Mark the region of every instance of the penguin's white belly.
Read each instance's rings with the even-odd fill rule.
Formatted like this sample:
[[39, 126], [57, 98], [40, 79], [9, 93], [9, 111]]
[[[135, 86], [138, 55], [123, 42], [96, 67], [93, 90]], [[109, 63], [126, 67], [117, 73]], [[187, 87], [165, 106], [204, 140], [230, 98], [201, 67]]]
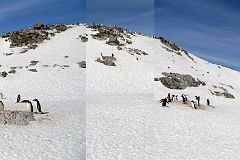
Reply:
[[195, 103], [191, 102], [191, 106], [194, 110], [195, 109], [194, 104]]

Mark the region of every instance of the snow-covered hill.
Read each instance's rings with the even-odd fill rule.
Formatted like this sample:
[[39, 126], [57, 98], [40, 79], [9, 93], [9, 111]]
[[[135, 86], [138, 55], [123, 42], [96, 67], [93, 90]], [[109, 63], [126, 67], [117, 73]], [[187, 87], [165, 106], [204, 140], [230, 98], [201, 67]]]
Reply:
[[24, 53], [20, 53], [27, 48], [27, 46], [17, 47], [10, 47], [11, 42], [6, 40], [9, 38], [0, 38], [0, 71], [2, 76], [0, 76], [0, 92], [3, 93], [5, 108], [7, 110], [11, 109], [24, 110], [24, 106], [15, 103], [18, 93], [24, 99], [28, 99], [31, 101], [35, 98], [39, 98], [43, 112], [49, 112], [49, 114], [41, 115], [35, 115], [37, 120], [32, 122], [26, 126], [21, 126], [1, 125], [1, 151], [0, 155], [1, 159], [30, 159], [49, 159], [64, 160], [68, 159], [77, 160], [85, 158], [85, 110], [86, 106], [85, 101], [85, 85], [86, 73], [85, 68], [79, 67], [79, 62], [85, 61], [85, 45], [79, 39], [79, 35], [85, 34], [85, 27], [76, 25], [70, 26], [66, 31], [59, 33], [53, 30], [47, 32], [56, 32], [54, 36], [50, 36], [50, 40], [46, 40], [39, 44], [36, 49], [30, 49]]
[[[95, 26], [81, 25], [69, 25], [67, 30], [57, 29], [53, 26], [42, 28], [38, 25], [35, 31], [29, 30], [12, 35], [7, 34], [0, 38], [0, 91], [4, 97], [5, 109], [16, 109], [21, 110], [25, 107], [15, 104], [17, 95], [21, 94], [22, 98], [31, 100], [37, 98], [42, 102], [42, 110], [50, 113], [45, 115], [35, 115], [37, 120], [26, 126], [19, 126], [1, 125], [2, 135], [0, 156], [4, 159], [84, 159], [86, 154], [87, 159], [95, 160], [118, 159], [155, 159], [223, 159], [240, 158], [239, 136], [240, 94], [239, 72], [217, 65], [208, 62], [199, 58], [161, 37], [151, 37], [131, 32], [117, 27]], [[168, 74], [173, 75], [178, 74], [191, 76], [196, 82], [197, 87], [187, 87], [185, 83], [183, 89], [169, 89], [160, 81]], [[189, 100], [195, 100], [195, 96], [201, 96], [201, 103], [205, 108], [195, 110], [188, 106], [181, 103], [181, 94], [187, 95]], [[166, 97], [168, 93], [179, 95], [179, 100], [169, 104], [169, 107], [162, 108], [159, 100]], [[37, 45], [27, 40], [29, 35], [40, 41]], [[206, 107], [206, 99], [210, 99], [212, 107]], [[82, 67], [82, 61], [86, 61], [87, 68]], [[18, 39], [20, 35], [25, 41]]]
[[[87, 116], [87, 159], [123, 159], [147, 159], [151, 160], [168, 159], [235, 159], [240, 157], [239, 134], [240, 96], [239, 72], [214, 64], [212, 64], [189, 53], [183, 49], [161, 37], [151, 37], [129, 32], [115, 27], [92, 26], [86, 29], [88, 40], [86, 44], [87, 54]], [[205, 83], [196, 87], [188, 87], [182, 90], [170, 89], [164, 86], [161, 82], [159, 78], [164, 77], [163, 72], [185, 74], [190, 75], [195, 79]], [[179, 102], [170, 103], [168, 108], [162, 108], [159, 100], [166, 97], [168, 93], [178, 95], [179, 99], [182, 94], [187, 95], [189, 100], [195, 100], [195, 96], [200, 96], [202, 105], [207, 108], [195, 110], [190, 107]], [[225, 91], [236, 98], [228, 98], [219, 95], [225, 94]], [[212, 107], [206, 107], [206, 99], [210, 99]], [[115, 59], [111, 58], [112, 52]]]

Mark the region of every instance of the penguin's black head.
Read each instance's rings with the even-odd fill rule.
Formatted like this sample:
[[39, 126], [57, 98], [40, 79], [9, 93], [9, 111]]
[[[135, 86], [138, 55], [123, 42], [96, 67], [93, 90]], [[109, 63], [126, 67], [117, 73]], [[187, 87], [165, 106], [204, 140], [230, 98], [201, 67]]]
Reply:
[[34, 100], [33, 98], [33, 101], [37, 101], [36, 97]]

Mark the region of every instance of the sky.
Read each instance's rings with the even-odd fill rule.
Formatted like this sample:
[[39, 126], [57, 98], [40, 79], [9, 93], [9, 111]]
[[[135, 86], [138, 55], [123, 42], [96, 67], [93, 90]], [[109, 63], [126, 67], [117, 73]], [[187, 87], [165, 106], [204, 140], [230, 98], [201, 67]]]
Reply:
[[126, 28], [131, 31], [135, 31], [151, 35], [155, 34], [154, 33], [154, 0], [87, 0], [86, 2], [87, 16], [87, 22], [89, 23], [93, 23], [115, 25]]
[[155, 34], [160, 35], [178, 44], [192, 53], [202, 58], [214, 63], [220, 64], [231, 67], [235, 69], [240, 70], [240, 52], [239, 48], [240, 44], [240, 1], [236, 0], [174, 0], [155, 0]]
[[115, 25], [125, 28], [131, 31], [135, 31], [151, 35], [157, 35], [162, 36], [178, 44], [187, 50], [196, 55], [211, 62], [231, 67], [240, 70], [240, 54], [238, 48], [240, 45], [240, 1], [236, 0], [0, 0], [0, 34], [31, 27], [36, 23], [52, 24], [53, 23], [69, 23], [82, 22]]
[[14, 31], [30, 27], [37, 23], [51, 24], [56, 23], [66, 23], [81, 22], [85, 20], [86, 12], [86, 4], [84, 0], [0, 0], [0, 34], [5, 33], [10, 31]]

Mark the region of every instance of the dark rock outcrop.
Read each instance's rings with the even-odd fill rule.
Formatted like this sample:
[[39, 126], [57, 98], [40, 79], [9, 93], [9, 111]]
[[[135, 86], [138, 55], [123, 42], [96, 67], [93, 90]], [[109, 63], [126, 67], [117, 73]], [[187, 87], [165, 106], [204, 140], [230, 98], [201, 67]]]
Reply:
[[86, 61], [82, 61], [77, 63], [78, 64], [80, 68], [86, 68]]
[[190, 75], [186, 75], [177, 73], [169, 73], [163, 72], [162, 74], [166, 77], [160, 77], [160, 80], [163, 85], [168, 88], [173, 89], [177, 89], [182, 90], [188, 87], [199, 87], [201, 85], [206, 85], [205, 82], [199, 80], [194, 78]]
[[104, 65], [111, 66], [116, 66], [115, 62], [116, 60], [116, 58], [111, 56], [102, 56], [102, 59], [98, 58], [96, 61], [100, 63], [103, 63]]

